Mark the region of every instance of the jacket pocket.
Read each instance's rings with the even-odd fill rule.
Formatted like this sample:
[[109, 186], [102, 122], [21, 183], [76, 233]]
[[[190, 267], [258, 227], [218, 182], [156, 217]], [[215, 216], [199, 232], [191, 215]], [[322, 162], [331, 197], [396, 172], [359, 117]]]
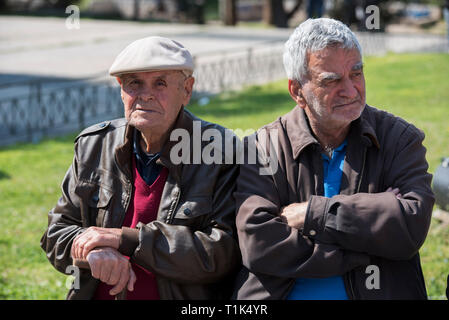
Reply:
[[94, 186], [94, 191], [90, 197], [88, 203], [89, 207], [96, 208], [106, 208], [109, 204], [114, 193], [106, 189], [99, 186]]
[[178, 224], [201, 228], [203, 222], [207, 220], [208, 215], [212, 212], [212, 198], [209, 196], [203, 196], [201, 197], [191, 197], [181, 204], [175, 214], [173, 223]]
[[111, 200], [114, 194], [112, 191], [96, 183], [88, 182], [84, 181], [80, 181], [76, 187], [75, 191], [82, 200], [84, 202], [87, 204], [89, 220], [89, 225], [104, 226], [104, 218], [110, 206]]

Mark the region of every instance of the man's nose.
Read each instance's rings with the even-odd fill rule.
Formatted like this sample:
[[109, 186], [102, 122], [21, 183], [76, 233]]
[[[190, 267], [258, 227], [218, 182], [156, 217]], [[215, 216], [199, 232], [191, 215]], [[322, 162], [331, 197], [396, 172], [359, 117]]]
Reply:
[[138, 93], [138, 97], [144, 101], [148, 101], [154, 99], [154, 97], [153, 90], [150, 88], [146, 86], [141, 88]]
[[350, 99], [354, 99], [355, 98], [359, 95], [358, 90], [355, 83], [349, 78], [344, 78], [342, 82], [341, 83], [341, 87], [339, 93], [340, 96]]

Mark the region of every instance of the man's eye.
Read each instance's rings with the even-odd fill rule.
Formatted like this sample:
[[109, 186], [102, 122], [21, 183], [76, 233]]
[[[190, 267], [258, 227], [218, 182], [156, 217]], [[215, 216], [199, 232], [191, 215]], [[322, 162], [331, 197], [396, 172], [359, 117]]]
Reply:
[[135, 80], [132, 80], [128, 82], [128, 86], [136, 86], [140, 83], [139, 80], [133, 79]]
[[159, 80], [161, 81], [157, 81], [156, 84], [158, 86], [166, 86], [166, 85], [165, 81]]
[[322, 81], [322, 85], [327, 86], [331, 85], [337, 82], [337, 79], [324, 79], [326, 80]]

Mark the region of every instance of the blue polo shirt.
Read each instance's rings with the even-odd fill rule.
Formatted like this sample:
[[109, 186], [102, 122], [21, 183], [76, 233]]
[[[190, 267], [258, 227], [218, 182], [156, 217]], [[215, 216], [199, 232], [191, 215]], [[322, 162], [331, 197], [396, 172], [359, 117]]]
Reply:
[[[287, 300], [347, 300], [349, 299], [346, 292], [342, 276], [332, 276], [334, 277], [322, 278], [299, 278], [297, 279], [293, 288], [287, 297]], [[340, 193], [340, 189], [341, 179], [343, 171], [344, 160], [346, 153], [346, 149], [347, 141], [345, 140], [339, 147], [334, 150], [331, 158], [324, 154], [322, 156], [324, 175], [324, 196], [329, 198]]]

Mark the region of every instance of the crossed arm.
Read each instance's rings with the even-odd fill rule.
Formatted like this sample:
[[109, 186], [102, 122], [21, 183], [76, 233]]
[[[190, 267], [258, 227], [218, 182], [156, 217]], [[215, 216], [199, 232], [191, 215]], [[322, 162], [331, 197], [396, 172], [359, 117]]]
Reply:
[[[287, 206], [281, 208], [280, 216], [283, 222], [289, 226], [296, 229], [301, 230], [303, 229], [306, 216], [307, 213], [308, 201], [307, 202], [297, 203], [293, 203]], [[394, 188], [389, 187], [385, 192], [392, 192], [398, 199], [403, 197], [401, 196], [399, 188], [392, 189]]]

